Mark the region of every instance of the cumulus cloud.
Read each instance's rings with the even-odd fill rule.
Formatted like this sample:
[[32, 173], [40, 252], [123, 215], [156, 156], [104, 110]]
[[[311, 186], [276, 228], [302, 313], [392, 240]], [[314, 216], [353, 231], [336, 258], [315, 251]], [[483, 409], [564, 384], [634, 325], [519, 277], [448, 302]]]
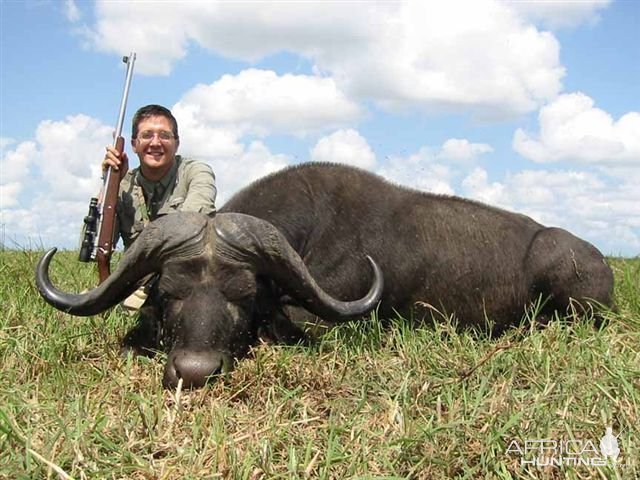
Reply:
[[[525, 24], [512, 10], [497, 2], [430, 2], [417, 1], [403, 3], [396, 16], [371, 38], [369, 54], [351, 58], [336, 56], [327, 62], [328, 68], [339, 78], [344, 78], [354, 95], [373, 98], [390, 109], [421, 108], [431, 112], [441, 110], [455, 110], [473, 111], [482, 116], [512, 115], [530, 111], [545, 99], [553, 97], [559, 91], [564, 70], [559, 63], [559, 47], [555, 38], [547, 32], [539, 32], [531, 25]], [[466, 14], [459, 15], [462, 8]]]
[[334, 78], [338, 88], [354, 98], [372, 100], [385, 108], [462, 111], [472, 111], [481, 116], [516, 115], [533, 110], [559, 93], [564, 70], [559, 61], [559, 44], [551, 33], [538, 30], [520, 11], [509, 4], [491, 0], [468, 2], [451, 2], [411, 0], [397, 3], [321, 2], [275, 2], [258, 4], [251, 2], [163, 2], [163, 9], [150, 2], [129, 3], [100, 1], [96, 4], [95, 23], [84, 30], [85, 41], [95, 49], [126, 55], [133, 47], [139, 54], [138, 71], [149, 74], [168, 74], [176, 62], [186, 56], [190, 43], [224, 56], [252, 62], [278, 52], [290, 52], [310, 60], [316, 73]]
[[439, 147], [424, 146], [410, 155], [393, 155], [379, 162], [366, 139], [354, 129], [343, 129], [321, 138], [310, 151], [310, 160], [315, 161], [324, 161], [345, 163], [370, 170], [396, 183], [426, 191], [441, 194], [454, 194], [456, 183], [468, 167], [477, 163], [481, 155], [492, 152], [493, 148], [489, 144], [471, 142], [466, 139], [449, 138]]
[[0, 181], [2, 183], [16, 182], [25, 180], [28, 176], [30, 167], [34, 160], [36, 152], [36, 146], [34, 142], [29, 141], [18, 144], [14, 149], [4, 151], [0, 163], [2, 174]]
[[585, 94], [579, 92], [562, 95], [541, 109], [538, 116], [539, 132], [532, 134], [520, 129], [515, 132], [513, 140], [513, 148], [524, 157], [539, 163], [564, 161], [605, 166], [637, 165], [640, 161], [640, 112], [630, 112], [615, 120], [606, 112], [596, 107], [593, 100]]
[[81, 13], [74, 0], [65, 0], [64, 7], [64, 12], [66, 17], [68, 21], [72, 22], [76, 22], [80, 21], [81, 17]]
[[180, 115], [184, 112], [197, 123], [214, 125], [235, 131], [238, 135], [251, 133], [261, 136], [282, 132], [302, 135], [313, 130], [330, 128], [352, 122], [361, 116], [360, 108], [346, 97], [337, 87], [333, 79], [303, 75], [286, 74], [281, 76], [270, 70], [247, 69], [236, 75], [225, 75], [210, 85], [198, 85], [185, 93], [175, 108]]
[[400, 184], [435, 193], [451, 195], [455, 193], [456, 184], [469, 166], [478, 162], [480, 156], [493, 151], [491, 145], [480, 143], [473, 143], [466, 139], [448, 139], [438, 148], [424, 146], [414, 153], [408, 156], [391, 156], [376, 171], [383, 176]]
[[286, 155], [272, 153], [261, 141], [251, 141], [247, 147], [243, 146], [241, 151], [238, 155], [231, 157], [220, 157], [212, 156], [200, 158], [211, 164], [216, 176], [218, 188], [218, 196], [215, 205], [220, 206], [232, 196], [235, 192], [261, 177], [281, 169], [291, 164], [291, 159]]
[[[304, 135], [353, 122], [361, 116], [360, 109], [340, 92], [332, 79], [303, 75], [278, 75], [273, 71], [249, 69], [234, 75], [225, 75], [210, 85], [198, 85], [187, 92], [171, 109], [180, 124], [181, 153], [210, 163], [215, 171], [219, 187], [218, 206], [225, 202], [235, 191], [262, 176], [289, 165], [293, 161], [288, 156], [271, 152], [264, 141], [251, 140], [252, 137], [266, 137], [272, 134], [285, 133], [296, 135]], [[354, 141], [352, 135], [344, 141]], [[366, 155], [373, 155], [370, 149]]]
[[466, 139], [460, 139], [452, 138], [444, 142], [440, 151], [437, 156], [441, 159], [456, 162], [466, 163], [475, 161], [480, 155], [492, 152], [494, 150], [490, 145], [481, 143], [472, 143]]
[[15, 143], [15, 139], [8, 137], [0, 136], [0, 151], [4, 152], [5, 149], [9, 146]]
[[563, 170], [558, 171], [544, 170], [529, 170], [508, 174], [500, 181], [491, 181], [487, 172], [483, 168], [477, 167], [461, 181], [460, 194], [496, 206], [523, 213], [548, 226], [559, 226], [600, 246], [606, 254], [620, 254], [623, 248], [626, 255], [640, 253], [640, 191], [636, 186], [637, 179], [619, 180], [581, 171]]
[[461, 181], [462, 193], [466, 196], [490, 205], [508, 207], [509, 205], [504, 185], [498, 182], [490, 182], [487, 171], [480, 167], [476, 167]]
[[[256, 136], [261, 138], [274, 134], [284, 133], [302, 136], [351, 123], [362, 116], [360, 108], [340, 91], [333, 79], [315, 76], [286, 74], [279, 76], [273, 71], [254, 69], [247, 69], [235, 75], [226, 75], [209, 85], [198, 85], [185, 93], [172, 109], [180, 125], [181, 139], [180, 153], [206, 161], [212, 165], [217, 177], [219, 188], [219, 197], [217, 202], [220, 206], [235, 191], [262, 176], [289, 165], [293, 160], [287, 156], [271, 152], [263, 141], [249, 140]], [[363, 139], [358, 140], [356, 131], [344, 131], [341, 135], [323, 142], [324, 148], [329, 148], [327, 142], [332, 143], [334, 151], [341, 142], [343, 154], [349, 149], [353, 159], [364, 153], [367, 159], [374, 155]]]
[[362, 137], [355, 129], [348, 129], [337, 131], [328, 136], [321, 138], [311, 150], [310, 157], [312, 161], [317, 161], [338, 162], [348, 164], [362, 168], [369, 169], [373, 168], [376, 163], [376, 158], [374, 153], [364, 137]]
[[19, 182], [3, 182], [0, 186], [0, 211], [4, 208], [13, 207], [18, 204], [18, 196], [23, 189], [23, 185]]
[[[91, 26], [84, 25], [75, 29], [84, 42], [83, 46], [104, 52], [114, 52], [120, 55], [128, 55], [132, 50], [137, 52], [136, 72], [151, 75], [168, 75], [176, 61], [186, 56], [189, 37], [187, 33], [189, 23], [194, 14], [192, 6], [202, 8], [205, 16], [208, 3], [213, 6], [212, 2], [163, 2], [161, 9], [154, 2], [114, 2], [105, 0], [95, 2], [95, 24]], [[195, 17], [194, 24], [198, 22]]]
[[39, 160], [37, 166], [44, 183], [51, 187], [51, 192], [56, 199], [69, 201], [80, 200], [85, 200], [96, 193], [96, 186], [99, 182], [101, 161], [104, 156], [104, 147], [112, 142], [112, 127], [103, 124], [98, 120], [82, 114], [66, 117], [64, 121], [56, 121], [46, 120], [40, 123], [36, 131], [36, 140]]
[[112, 128], [86, 115], [74, 115], [59, 121], [46, 120], [40, 123], [36, 130], [34, 139], [16, 144], [5, 151], [0, 161], [2, 169], [0, 215], [5, 234], [10, 238], [15, 238], [19, 245], [32, 242], [72, 246], [77, 242], [81, 221], [86, 212], [89, 198], [97, 193], [100, 187], [100, 165], [105, 146], [111, 142]]
[[0, 209], [11, 206], [15, 206], [18, 202], [18, 197], [24, 188], [25, 184], [29, 182], [29, 175], [31, 166], [37, 155], [37, 150], [34, 142], [22, 142], [15, 149], [4, 152], [0, 160]]
[[265, 2], [258, 4], [254, 2], [214, 2], [207, 0], [183, 2], [179, 1], [165, 1], [159, 9], [156, 4], [145, 2], [135, 2], [128, 5], [107, 0], [96, 1], [96, 23], [82, 31], [85, 40], [91, 46], [101, 51], [127, 54], [133, 47], [139, 54], [138, 68], [140, 72], [153, 75], [167, 75], [175, 63], [186, 55], [188, 44], [192, 42], [211, 51], [230, 57], [251, 61], [255, 61], [275, 52], [284, 51], [299, 52], [311, 57], [314, 52], [331, 44], [331, 48], [346, 48], [356, 42], [360, 43], [370, 15], [363, 11], [373, 7], [349, 2], [340, 4], [317, 2]]
[[575, 1], [571, 0], [538, 1], [526, 1], [510, 0], [505, 2], [526, 18], [534, 22], [541, 23], [549, 28], [555, 29], [559, 28], [574, 27], [585, 23], [590, 24], [595, 24], [600, 20], [599, 11], [607, 7], [611, 2], [611, 0], [588, 0]]
[[444, 164], [432, 162], [424, 158], [424, 150], [408, 157], [402, 157], [392, 156], [388, 158], [384, 165], [377, 169], [376, 173], [398, 184], [438, 194], [454, 195], [455, 191], [453, 185], [454, 173], [451, 167]]

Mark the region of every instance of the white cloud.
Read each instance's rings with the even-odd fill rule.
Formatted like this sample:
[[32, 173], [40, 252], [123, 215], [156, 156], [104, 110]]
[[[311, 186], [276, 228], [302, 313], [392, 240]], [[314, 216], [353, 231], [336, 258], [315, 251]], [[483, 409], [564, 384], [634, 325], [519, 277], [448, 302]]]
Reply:
[[219, 206], [241, 187], [260, 177], [289, 165], [292, 160], [287, 156], [274, 153], [261, 141], [248, 141], [253, 136], [265, 136], [275, 133], [288, 133], [301, 135], [354, 121], [360, 116], [360, 109], [339, 91], [332, 79], [301, 75], [278, 75], [271, 71], [249, 69], [234, 75], [226, 75], [210, 85], [199, 85], [188, 91], [172, 109], [180, 125], [180, 153], [208, 162], [214, 168], [220, 193], [216, 202]]
[[[186, 54], [189, 37], [187, 33], [189, 24], [194, 13], [191, 7], [204, 8], [212, 2], [163, 2], [161, 9], [155, 2], [116, 2], [105, 0], [95, 2], [95, 24], [90, 27], [86, 25], [75, 30], [82, 38], [86, 47], [105, 52], [115, 52], [121, 55], [128, 55], [132, 50], [137, 53], [136, 72], [151, 75], [169, 75], [175, 61], [182, 59]], [[194, 24], [199, 23], [195, 17]]]
[[[233, 193], [253, 180], [289, 165], [292, 161], [288, 156], [272, 153], [262, 141], [252, 141], [246, 146], [247, 139], [253, 136], [263, 137], [275, 133], [287, 133], [301, 135], [343, 125], [358, 119], [361, 115], [360, 109], [339, 91], [334, 81], [329, 78], [290, 74], [279, 76], [272, 71], [249, 69], [234, 75], [225, 75], [211, 85], [199, 85], [186, 92], [172, 109], [180, 125], [181, 153], [210, 163], [214, 169], [219, 187], [218, 206], [222, 204]], [[366, 155], [373, 155], [370, 149]], [[353, 136], [345, 140], [353, 141]]]
[[541, 109], [538, 118], [540, 131], [536, 134], [529, 134], [520, 128], [514, 133], [513, 148], [521, 155], [536, 162], [551, 162], [566, 161], [603, 166], [621, 166], [640, 163], [640, 112], [629, 112], [616, 121], [606, 112], [594, 106], [594, 101], [584, 93], [563, 94]]
[[488, 177], [488, 173], [482, 167], [476, 167], [463, 180], [461, 184], [463, 193], [467, 196], [488, 204], [496, 206], [500, 205], [507, 206], [505, 190], [504, 185], [497, 182], [489, 182]]
[[[480, 115], [493, 117], [523, 113], [535, 109], [540, 102], [556, 95], [561, 87], [560, 81], [564, 73], [558, 58], [559, 47], [555, 38], [547, 32], [539, 32], [531, 25], [525, 24], [508, 8], [496, 2], [432, 2], [417, 1], [403, 3], [397, 15], [373, 34], [366, 54], [352, 57], [336, 56], [325, 67], [339, 78], [345, 78], [354, 95], [371, 97], [390, 108], [421, 108], [431, 112], [435, 110], [455, 110], [474, 111]], [[461, 8], [466, 13], [460, 16]]]
[[377, 172], [383, 176], [400, 184], [439, 194], [453, 195], [455, 191], [455, 185], [468, 168], [478, 162], [480, 155], [492, 152], [493, 148], [489, 144], [473, 143], [466, 139], [452, 139], [447, 140], [438, 148], [424, 146], [414, 153], [408, 156], [390, 156], [385, 163], [378, 168]]
[[449, 160], [455, 162], [465, 163], [474, 162], [480, 155], [492, 152], [493, 148], [489, 144], [473, 143], [466, 139], [458, 139], [452, 138], [445, 141], [437, 158], [444, 160]]
[[229, 157], [241, 155], [244, 147], [238, 142], [242, 133], [240, 128], [229, 125], [218, 125], [207, 122], [201, 118], [199, 105], [195, 103], [188, 103], [180, 101], [170, 109], [179, 123], [180, 143], [180, 153], [184, 153], [198, 157]]
[[43, 181], [51, 187], [51, 193], [56, 199], [65, 200], [85, 200], [96, 193], [99, 186], [100, 170], [105, 146], [112, 143], [112, 127], [103, 124], [98, 120], [82, 114], [68, 117], [63, 121], [54, 121], [46, 120], [40, 123], [36, 132], [36, 137], [39, 161], [37, 167], [43, 177]]
[[348, 164], [362, 168], [369, 169], [373, 168], [376, 163], [376, 158], [374, 153], [366, 140], [356, 130], [350, 129], [336, 131], [328, 136], [321, 138], [311, 150], [309, 158], [313, 161], [338, 162]]
[[535, 1], [508, 0], [506, 3], [517, 11], [526, 18], [535, 22], [539, 22], [548, 27], [554, 29], [566, 27], [575, 27], [584, 23], [591, 24], [595, 24], [600, 20], [599, 11], [607, 7], [611, 2], [611, 0], [583, 0], [577, 1], [573, 0]]
[[73, 22], [78, 22], [81, 18], [81, 13], [76, 4], [75, 0], [65, 0], [64, 7], [64, 12], [66, 17], [68, 21]]
[[0, 184], [8, 183], [23, 180], [28, 176], [29, 169], [36, 155], [36, 143], [29, 141], [20, 143], [13, 150], [7, 150], [3, 149], [3, 154], [0, 160], [0, 170], [2, 174], [0, 178]]
[[455, 175], [451, 167], [441, 163], [433, 162], [426, 148], [420, 151], [408, 157], [402, 157], [392, 156], [388, 158], [386, 162], [377, 169], [376, 173], [398, 184], [438, 194], [454, 195], [453, 182]]
[[507, 175], [500, 181], [489, 181], [487, 172], [481, 168], [476, 168], [460, 182], [462, 195], [493, 205], [526, 214], [547, 226], [558, 226], [566, 229], [579, 236], [599, 245], [605, 254], [616, 254], [637, 255], [640, 251], [640, 190], [636, 186], [637, 179], [629, 179], [623, 182], [585, 172], [571, 171], [527, 170]]
[[42, 242], [48, 245], [76, 246], [82, 220], [86, 214], [89, 198], [98, 193], [100, 186], [100, 166], [104, 153], [104, 147], [111, 142], [112, 127], [106, 126], [85, 115], [74, 115], [60, 121], [47, 120], [40, 123], [36, 131], [34, 140], [22, 142], [4, 152], [1, 162], [2, 169], [0, 219], [6, 239], [13, 239], [21, 246], [28, 246], [33, 241], [37, 247]]
[[216, 206], [220, 207], [236, 192], [259, 178], [288, 166], [291, 162], [289, 156], [272, 153], [261, 141], [252, 141], [239, 155], [232, 157], [210, 157], [200, 158], [211, 164], [215, 174], [218, 188], [218, 196], [216, 200]]
[[304, 134], [310, 131], [338, 126], [358, 119], [361, 115], [359, 107], [344, 96], [331, 78], [286, 74], [279, 77], [274, 71], [250, 69], [235, 75], [225, 75], [210, 85], [198, 85], [187, 92], [175, 107], [179, 114], [188, 109], [189, 116], [199, 123], [223, 127], [236, 131], [238, 135], [250, 133], [262, 136], [272, 133], [284, 132], [298, 134]]
[[128, 4], [106, 0], [96, 1], [96, 23], [83, 31], [84, 39], [93, 47], [101, 51], [125, 54], [134, 49], [139, 55], [138, 67], [140, 72], [153, 75], [167, 75], [175, 63], [186, 55], [189, 42], [229, 57], [255, 61], [272, 53], [282, 51], [302, 52], [308, 56], [332, 43], [332, 48], [345, 48], [358, 40], [369, 16], [363, 10], [369, 6], [347, 2], [342, 4], [319, 2], [213, 2], [209, 0], [193, 0], [188, 2], [168, 1], [162, 3], [162, 8], [151, 2], [132, 2]]
[[209, 163], [215, 172], [218, 194], [215, 205], [220, 206], [235, 192], [257, 178], [287, 166], [291, 160], [285, 155], [272, 154], [265, 144], [259, 141], [253, 141], [247, 147], [242, 141], [243, 129], [233, 125], [218, 124], [208, 121], [199, 114], [197, 104], [181, 101], [171, 109], [178, 121], [180, 130], [180, 148], [179, 153], [185, 156]]
[[0, 159], [0, 209], [17, 205], [19, 196], [23, 189], [25, 184], [29, 181], [31, 166], [37, 156], [37, 150], [34, 142], [23, 142], [17, 145], [15, 149], [7, 151], [4, 147], [15, 143], [7, 138], [4, 142], [2, 156]]
[[4, 208], [13, 207], [18, 204], [18, 196], [22, 190], [23, 186], [20, 182], [8, 182], [0, 184], [0, 210]]
[[104, 0], [96, 3], [96, 23], [84, 31], [85, 40], [95, 49], [126, 55], [132, 48], [138, 52], [138, 72], [168, 75], [175, 63], [186, 55], [190, 42], [226, 57], [255, 61], [277, 52], [291, 52], [311, 61], [316, 72], [334, 78], [339, 89], [358, 99], [370, 99], [389, 109], [408, 109], [470, 111], [482, 116], [501, 116], [519, 114], [533, 110], [559, 93], [564, 70], [559, 61], [559, 45], [552, 33], [539, 31], [511, 6], [494, 0], [467, 2], [410, 0], [402, 3], [320, 2], [165, 2], [162, 9], [152, 2], [112, 2]]
[[15, 143], [15, 139], [8, 137], [0, 136], [0, 152], [1, 150], [4, 155], [4, 150], [9, 146]]

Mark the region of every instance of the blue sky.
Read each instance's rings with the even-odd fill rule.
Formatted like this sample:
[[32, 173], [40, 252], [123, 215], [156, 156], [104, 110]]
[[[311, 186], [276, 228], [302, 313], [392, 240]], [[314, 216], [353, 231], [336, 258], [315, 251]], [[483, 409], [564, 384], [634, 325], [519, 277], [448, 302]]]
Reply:
[[151, 2], [1, 1], [0, 218], [4, 243], [9, 246], [57, 246], [74, 249], [89, 197], [99, 189], [99, 164], [115, 123], [124, 77], [121, 56], [135, 49], [138, 55], [125, 126], [127, 141], [131, 116], [137, 107], [156, 102], [172, 108], [181, 125], [180, 153], [210, 162], [217, 176], [219, 204], [252, 180], [287, 165], [312, 160], [344, 162], [366, 168], [399, 183], [424, 190], [467, 197], [526, 214], [547, 225], [563, 227], [595, 244], [606, 254], [636, 256], [640, 251], [640, 35], [640, 3], [634, 1], [528, 2], [501, 1], [313, 2]]

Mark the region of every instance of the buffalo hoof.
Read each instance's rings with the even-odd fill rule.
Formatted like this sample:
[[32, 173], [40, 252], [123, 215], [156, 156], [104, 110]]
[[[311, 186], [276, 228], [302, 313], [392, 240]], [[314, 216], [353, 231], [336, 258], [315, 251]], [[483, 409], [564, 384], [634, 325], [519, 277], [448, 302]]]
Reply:
[[203, 386], [214, 376], [224, 372], [231, 363], [230, 359], [225, 355], [221, 353], [210, 351], [193, 351], [181, 349], [177, 349], [170, 353], [165, 368], [163, 380], [163, 384], [165, 388], [175, 388], [178, 384], [179, 380], [182, 379], [184, 388], [199, 388]]

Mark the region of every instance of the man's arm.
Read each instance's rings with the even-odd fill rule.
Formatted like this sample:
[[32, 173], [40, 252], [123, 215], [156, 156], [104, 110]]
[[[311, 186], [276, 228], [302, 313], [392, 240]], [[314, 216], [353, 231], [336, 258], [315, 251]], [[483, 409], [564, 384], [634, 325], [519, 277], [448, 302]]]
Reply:
[[192, 162], [188, 167], [188, 183], [187, 192], [183, 202], [180, 208], [181, 211], [193, 211], [210, 214], [216, 211], [215, 202], [217, 191], [215, 184], [215, 176], [211, 167], [205, 163], [199, 162]]

